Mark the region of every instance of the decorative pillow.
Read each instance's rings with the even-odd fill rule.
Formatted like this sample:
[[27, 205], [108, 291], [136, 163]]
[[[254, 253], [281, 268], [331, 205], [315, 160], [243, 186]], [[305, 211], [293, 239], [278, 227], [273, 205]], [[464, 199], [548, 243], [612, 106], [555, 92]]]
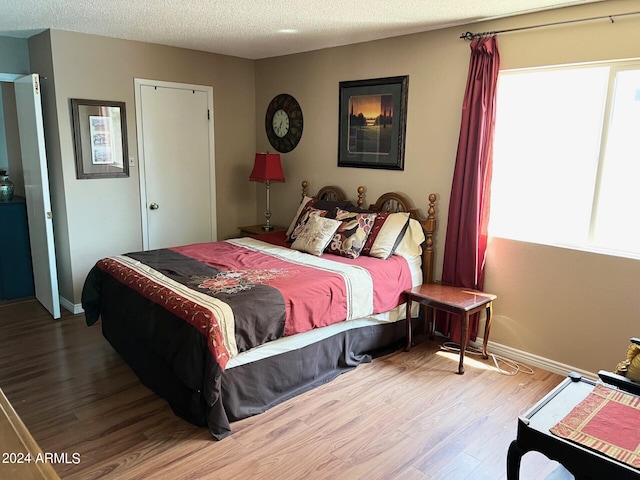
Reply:
[[291, 222], [286, 232], [287, 239], [293, 230], [296, 226], [299, 218], [303, 212], [307, 207], [311, 207], [315, 201], [312, 197], [304, 196], [298, 208], [296, 213]]
[[287, 239], [288, 242], [293, 242], [304, 228], [311, 217], [316, 216], [322, 217], [326, 217], [330, 218], [329, 212], [325, 210], [320, 210], [313, 207], [308, 207], [302, 211], [296, 225], [290, 234]]
[[409, 224], [409, 213], [405, 212], [392, 213], [384, 212], [377, 215], [372, 229], [362, 251], [363, 254], [383, 259], [387, 259], [393, 254], [400, 242]]
[[293, 249], [309, 253], [318, 256], [322, 255], [324, 250], [341, 224], [338, 220], [331, 219], [316, 215], [311, 215], [306, 224], [293, 243], [291, 247]]
[[327, 248], [327, 252], [353, 259], [357, 258], [361, 252], [372, 228], [377, 214], [373, 213], [357, 213], [344, 210], [338, 209], [336, 213], [336, 220], [340, 220], [341, 224]]
[[425, 240], [424, 230], [418, 221], [410, 218], [408, 226], [397, 247], [394, 254], [405, 257], [411, 257], [420, 256], [422, 253], [422, 245]]
[[386, 220], [390, 214], [390, 212], [379, 212], [374, 222], [374, 224], [366, 241], [361, 254], [366, 255], [370, 255], [371, 248], [380, 231]]

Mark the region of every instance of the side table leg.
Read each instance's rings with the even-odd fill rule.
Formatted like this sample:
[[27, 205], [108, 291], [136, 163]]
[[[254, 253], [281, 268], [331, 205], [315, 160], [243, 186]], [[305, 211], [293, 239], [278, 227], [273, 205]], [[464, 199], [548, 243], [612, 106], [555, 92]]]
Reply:
[[427, 315], [429, 316], [430, 326], [429, 336], [430, 340], [434, 340], [435, 336], [436, 320], [436, 311], [435, 309], [431, 307], [427, 307]]
[[486, 318], [485, 325], [483, 342], [482, 355], [483, 359], [488, 359], [487, 347], [490, 331], [492, 319], [492, 302], [488, 302], [486, 309]]
[[519, 480], [519, 476], [522, 457], [524, 453], [518, 444], [516, 439], [510, 445], [508, 450], [507, 461], [507, 480]]
[[405, 351], [409, 351], [412, 345], [412, 327], [411, 312], [412, 300], [411, 295], [407, 295], [406, 308], [406, 330], [407, 342], [405, 347]]
[[464, 374], [464, 364], [463, 366], [465, 352], [467, 343], [467, 334], [469, 321], [469, 317], [468, 312], [465, 312], [460, 315], [461, 321], [461, 328], [460, 351], [460, 355], [458, 371], [460, 375]]

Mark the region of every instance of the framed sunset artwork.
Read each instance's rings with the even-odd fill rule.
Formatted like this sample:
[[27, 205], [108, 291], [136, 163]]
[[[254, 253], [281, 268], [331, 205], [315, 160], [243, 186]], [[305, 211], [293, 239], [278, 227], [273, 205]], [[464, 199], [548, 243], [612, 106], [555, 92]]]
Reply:
[[339, 82], [339, 138], [338, 167], [375, 168], [397, 170], [404, 170], [404, 153], [406, 129], [406, 120], [408, 89], [408, 76]]

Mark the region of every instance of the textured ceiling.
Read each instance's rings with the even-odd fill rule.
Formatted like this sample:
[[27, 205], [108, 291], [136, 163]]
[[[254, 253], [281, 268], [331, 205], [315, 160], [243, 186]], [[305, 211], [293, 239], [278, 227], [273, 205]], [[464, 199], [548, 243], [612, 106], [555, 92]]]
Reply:
[[289, 54], [466, 24], [483, 20], [603, 0], [355, 0], [62, 0], [0, 0], [0, 35], [25, 38], [46, 29], [65, 30], [174, 46], [255, 59]]

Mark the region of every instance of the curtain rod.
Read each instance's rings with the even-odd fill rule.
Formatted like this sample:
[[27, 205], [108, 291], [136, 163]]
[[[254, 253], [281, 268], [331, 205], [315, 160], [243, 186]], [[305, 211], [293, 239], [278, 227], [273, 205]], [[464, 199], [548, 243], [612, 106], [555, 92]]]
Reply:
[[459, 38], [466, 40], [470, 40], [481, 37], [503, 33], [507, 33], [538, 28], [562, 25], [590, 21], [605, 19], [609, 19], [614, 24], [614, 18], [640, 14], [640, 11], [636, 11], [632, 12], [618, 14], [608, 15], [579, 19], [543, 24], [522, 27], [495, 31], [490, 31], [478, 33], [473, 33], [468, 31], [462, 34]]

